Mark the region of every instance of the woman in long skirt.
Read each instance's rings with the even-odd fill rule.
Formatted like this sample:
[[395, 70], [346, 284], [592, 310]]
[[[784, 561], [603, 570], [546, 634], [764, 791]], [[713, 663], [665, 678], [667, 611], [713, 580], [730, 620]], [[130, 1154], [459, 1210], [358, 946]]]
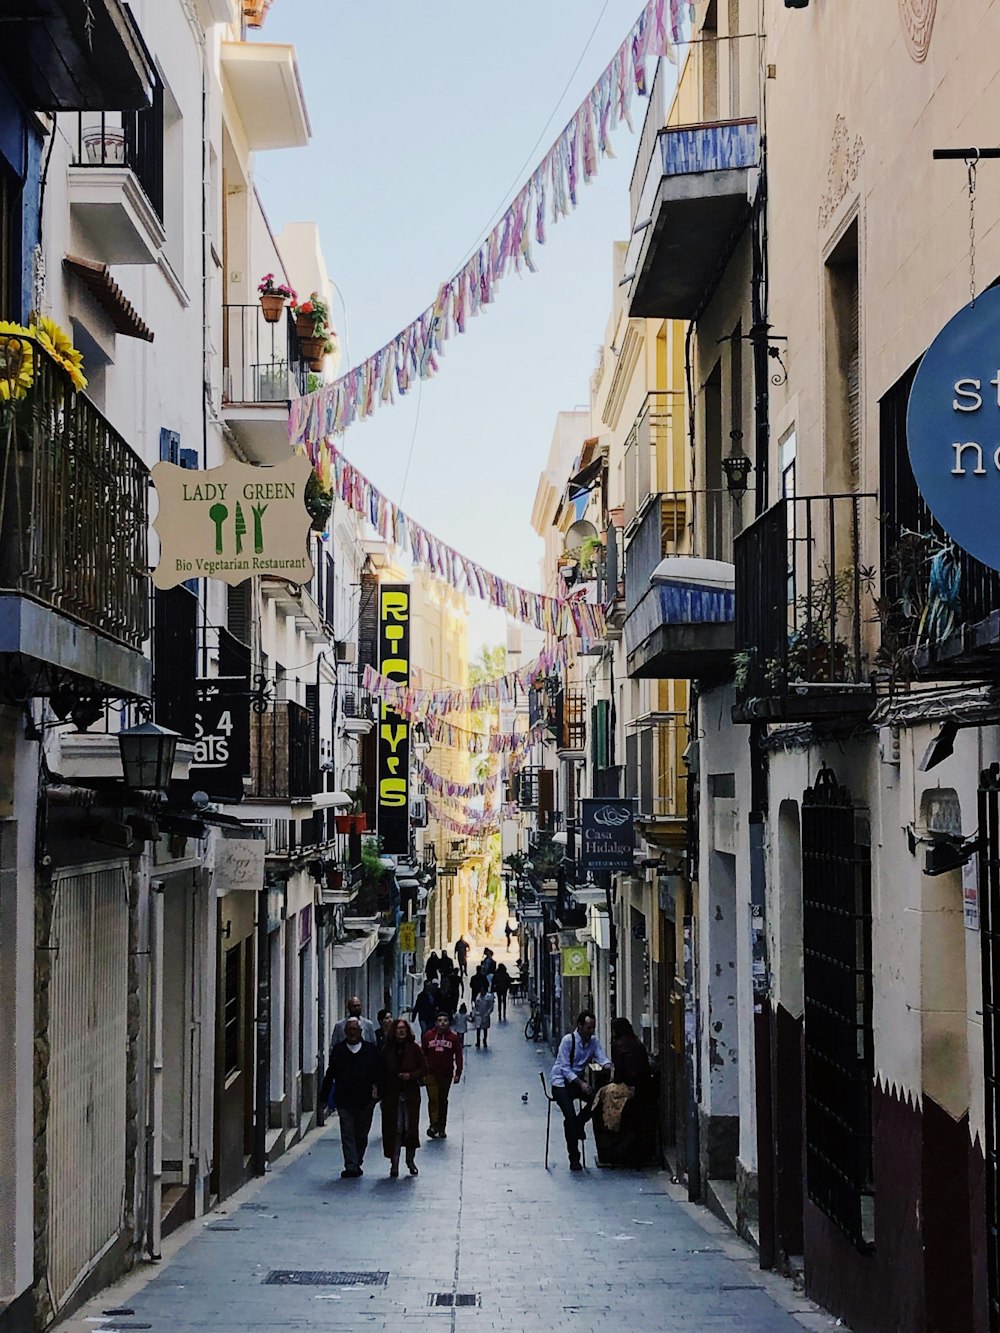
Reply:
[[400, 1150], [405, 1149], [406, 1164], [411, 1175], [415, 1176], [419, 1173], [415, 1161], [415, 1152], [419, 1145], [419, 1123], [421, 1103], [421, 1086], [428, 1071], [422, 1049], [415, 1041], [410, 1025], [405, 1019], [398, 1019], [394, 1025], [392, 1037], [384, 1046], [385, 1080], [381, 1105], [383, 1152], [390, 1162], [390, 1177], [398, 1177]]

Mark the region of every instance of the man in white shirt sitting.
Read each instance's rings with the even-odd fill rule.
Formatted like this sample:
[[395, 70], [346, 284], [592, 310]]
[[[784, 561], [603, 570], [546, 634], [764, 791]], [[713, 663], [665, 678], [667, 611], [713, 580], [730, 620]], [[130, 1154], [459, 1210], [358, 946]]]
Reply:
[[[579, 1143], [585, 1136], [584, 1125], [589, 1116], [594, 1093], [583, 1076], [589, 1064], [595, 1062], [607, 1071], [612, 1066], [596, 1035], [596, 1016], [586, 1009], [579, 1014], [575, 1030], [561, 1039], [551, 1074], [552, 1095], [563, 1113], [565, 1135], [571, 1171], [582, 1171]], [[575, 1102], [579, 1100], [584, 1103], [578, 1112]]]

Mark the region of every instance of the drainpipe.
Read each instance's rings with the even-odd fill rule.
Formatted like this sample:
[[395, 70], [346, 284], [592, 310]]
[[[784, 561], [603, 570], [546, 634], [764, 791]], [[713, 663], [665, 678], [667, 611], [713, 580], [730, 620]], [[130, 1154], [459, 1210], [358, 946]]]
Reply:
[[148, 1091], [148, 1117], [149, 1125], [147, 1179], [147, 1253], [150, 1260], [157, 1262], [161, 1259], [162, 1151], [163, 1061], [163, 880], [151, 880], [148, 902], [148, 917], [151, 1057]]
[[270, 999], [270, 960], [268, 926], [268, 889], [264, 887], [257, 892], [257, 988], [255, 1093], [254, 1144], [253, 1164], [255, 1175], [263, 1175], [267, 1168], [267, 1148], [266, 1144], [270, 1112], [270, 1072], [271, 1050]]

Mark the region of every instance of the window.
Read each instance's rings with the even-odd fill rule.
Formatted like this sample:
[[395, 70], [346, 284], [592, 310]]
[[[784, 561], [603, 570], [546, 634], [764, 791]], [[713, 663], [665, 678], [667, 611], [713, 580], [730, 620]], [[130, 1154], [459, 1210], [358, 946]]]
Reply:
[[224, 1078], [228, 1079], [241, 1070], [240, 1048], [240, 1007], [241, 959], [243, 946], [242, 942], [225, 952], [224, 971], [223, 1021]]
[[861, 363], [859, 285], [858, 223], [855, 218], [828, 258], [826, 265], [826, 488], [828, 494], [859, 490], [861, 476]]

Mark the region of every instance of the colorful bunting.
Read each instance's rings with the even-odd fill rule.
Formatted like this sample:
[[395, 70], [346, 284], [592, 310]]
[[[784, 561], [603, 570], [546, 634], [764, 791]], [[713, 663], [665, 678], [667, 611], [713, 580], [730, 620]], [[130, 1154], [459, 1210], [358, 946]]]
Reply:
[[424, 762], [418, 770], [418, 779], [424, 787], [442, 796], [451, 797], [474, 798], [478, 797], [489, 798], [494, 794], [500, 778], [499, 772], [495, 771], [482, 781], [467, 783], [456, 782], [437, 773]]
[[427, 379], [437, 372], [444, 342], [455, 333], [465, 333], [468, 319], [493, 301], [500, 281], [511, 271], [536, 271], [531, 252], [532, 230], [537, 244], [544, 244], [546, 213], [554, 224], [577, 206], [580, 180], [587, 184], [597, 173], [600, 156], [613, 157], [609, 136], [623, 120], [632, 128], [630, 109], [633, 96], [647, 96], [646, 66], [649, 58], [674, 57], [674, 47], [682, 38], [684, 16], [693, 12], [692, 0], [647, 0], [640, 16], [603, 73], [487, 238], [461, 270], [440, 286], [432, 304], [421, 315], [369, 358], [334, 382], [291, 403], [289, 434], [294, 445], [308, 445], [344, 432], [352, 423], [370, 416], [380, 405], [395, 402], [395, 393], [405, 394], [416, 379]]
[[552, 648], [544, 650], [537, 659], [524, 667], [470, 688], [433, 691], [404, 687], [377, 672], [372, 666], [366, 665], [362, 677], [362, 689], [373, 696], [389, 702], [395, 710], [412, 719], [420, 719], [429, 713], [476, 712], [491, 707], [516, 703], [518, 690], [525, 694], [540, 677], [560, 674], [572, 657], [569, 640], [562, 640]]
[[374, 527], [384, 539], [409, 555], [415, 565], [428, 569], [460, 592], [482, 599], [519, 621], [535, 626], [552, 639], [577, 638], [585, 651], [605, 637], [605, 608], [576, 599], [555, 598], [523, 589], [480, 566], [440, 540], [387, 499], [342, 453], [327, 441], [320, 441], [309, 454], [315, 468], [327, 452], [332, 460], [331, 476], [333, 493]]

